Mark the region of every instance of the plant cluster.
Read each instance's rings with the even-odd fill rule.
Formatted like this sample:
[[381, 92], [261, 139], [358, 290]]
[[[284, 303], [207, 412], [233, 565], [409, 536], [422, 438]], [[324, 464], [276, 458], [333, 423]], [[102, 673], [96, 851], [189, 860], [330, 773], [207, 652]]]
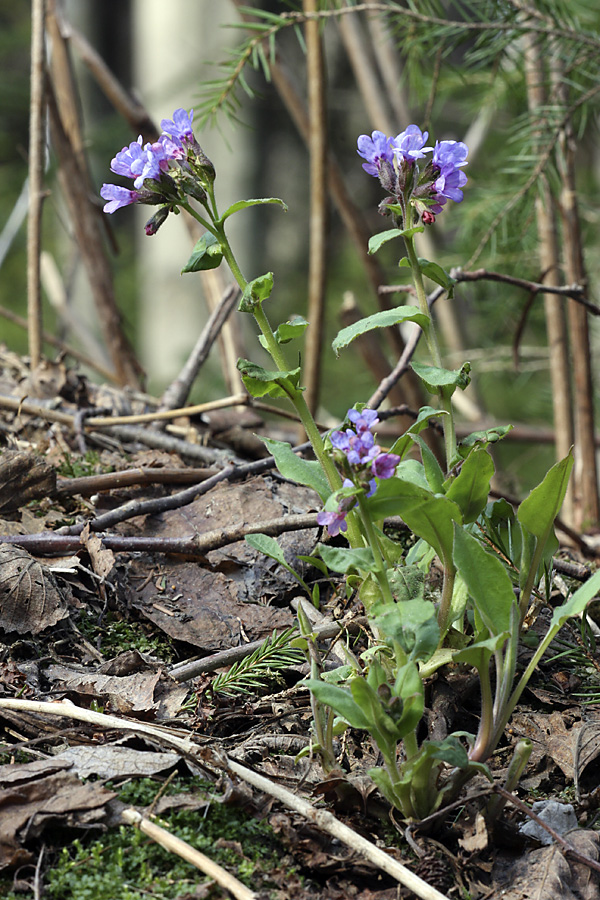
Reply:
[[[565, 620], [581, 612], [600, 587], [599, 572], [553, 611], [550, 625], [516, 685], [517, 653], [532, 595], [548, 586], [552, 554], [556, 547], [553, 524], [563, 502], [573, 462], [572, 453], [556, 464], [515, 511], [506, 501], [488, 502], [494, 467], [488, 446], [503, 437], [508, 428], [476, 433], [457, 443], [451, 397], [469, 384], [469, 362], [453, 372], [444, 368], [425, 287], [426, 277], [452, 295], [453, 280], [439, 264], [417, 256], [415, 239], [451, 201], [462, 201], [468, 151], [465, 143], [443, 140], [426, 148], [428, 134], [413, 124], [393, 138], [376, 131], [357, 140], [365, 172], [378, 178], [386, 194], [379, 210], [393, 225], [370, 239], [371, 254], [390, 241], [400, 241], [404, 252], [398, 264], [411, 272], [418, 304], [380, 312], [340, 331], [333, 344], [336, 353], [372, 329], [412, 322], [421, 327], [431, 359], [428, 365], [413, 363], [413, 369], [437, 404], [421, 409], [413, 425], [385, 452], [376, 442], [377, 412], [357, 402], [341, 428], [321, 436], [303, 395], [300, 365], [289, 365], [285, 345], [302, 337], [309, 323], [299, 318], [273, 329], [263, 307], [273, 289], [273, 273], [245, 280], [224, 230], [228, 217], [250, 206], [265, 203], [286, 204], [275, 198], [240, 200], [220, 215], [214, 194], [215, 168], [199, 146], [192, 129], [193, 114], [180, 109], [161, 124], [165, 132], [155, 144], [132, 143], [113, 159], [112, 170], [133, 179], [133, 189], [103, 185], [107, 213], [134, 202], [158, 205], [145, 230], [154, 235], [169, 213], [185, 209], [206, 228], [183, 272], [214, 268], [224, 259], [242, 291], [239, 311], [253, 316], [261, 332], [259, 340], [272, 359], [272, 370], [243, 359], [237, 363], [245, 385], [252, 397], [287, 398], [295, 408], [313, 448], [315, 459], [300, 458], [287, 443], [264, 440], [282, 474], [316, 490], [324, 504], [318, 520], [334, 536], [345, 535], [347, 547], [323, 543], [317, 549], [320, 565], [347, 576], [348, 583], [357, 586], [373, 629], [374, 643], [362, 657], [324, 680], [312, 657], [312, 676], [306, 683], [312, 694], [318, 750], [326, 767], [334, 766], [332, 735], [349, 726], [369, 732], [379, 749], [384, 765], [369, 771], [382, 794], [406, 817], [426, 817], [457, 792], [473, 773], [484, 769], [529, 678]], [[457, 731], [443, 741], [421, 740], [419, 730], [425, 707], [424, 680], [447, 662], [465, 663], [478, 671], [481, 687], [480, 725], [476, 736]], [[419, 540], [407, 554], [382, 531], [387, 516], [400, 516]], [[441, 417], [446, 458], [440, 462], [421, 435], [433, 414]], [[425, 597], [425, 576], [435, 555], [443, 567], [443, 584], [437, 603]], [[511, 770], [511, 779], [518, 778], [530, 748], [520, 743]], [[309, 624], [300, 612], [300, 624], [307, 652], [314, 650]], [[267, 537], [253, 542], [278, 558]]]

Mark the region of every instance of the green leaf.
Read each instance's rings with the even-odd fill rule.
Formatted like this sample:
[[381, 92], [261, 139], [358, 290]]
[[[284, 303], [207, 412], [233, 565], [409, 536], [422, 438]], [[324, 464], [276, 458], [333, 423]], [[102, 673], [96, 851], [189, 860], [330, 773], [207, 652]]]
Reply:
[[238, 309], [239, 312], [252, 313], [256, 307], [266, 300], [270, 296], [273, 286], [273, 273], [269, 272], [260, 276], [248, 283], [244, 289]]
[[600, 570], [598, 570], [580, 587], [571, 595], [565, 603], [554, 609], [551, 621], [551, 629], [559, 630], [568, 618], [581, 614], [585, 609], [589, 603], [600, 591]]
[[279, 398], [288, 398], [298, 391], [297, 387], [301, 372], [300, 367], [287, 371], [269, 371], [251, 361], [239, 359], [237, 363], [237, 367], [241, 374], [243, 382], [249, 393], [254, 397], [259, 398], [266, 395]]
[[374, 254], [386, 243], [391, 240], [402, 236], [403, 234], [402, 230], [395, 228], [371, 236], [368, 243], [368, 254]]
[[457, 662], [464, 663], [479, 670], [485, 669], [488, 665], [491, 657], [494, 653], [502, 648], [509, 636], [509, 632], [503, 632], [471, 644], [465, 648], [454, 653], [452, 658], [453, 662]]
[[421, 408], [415, 421], [400, 438], [399, 437], [389, 451], [402, 457], [404, 457], [412, 445], [411, 435], [417, 434], [429, 426], [429, 419], [448, 414], [444, 411], [427, 406]]
[[398, 604], [402, 604], [410, 600], [422, 600], [424, 597], [425, 579], [424, 574], [416, 565], [398, 565], [388, 572], [388, 576], [393, 594], [395, 599]]
[[347, 721], [352, 727], [364, 730], [370, 730], [371, 722], [358, 704], [353, 698], [349, 691], [334, 684], [329, 684], [318, 679], [307, 679], [301, 683], [308, 688], [318, 701], [332, 708], [336, 713]]
[[438, 647], [440, 634], [434, 603], [419, 596], [401, 602], [382, 604], [376, 607], [373, 618], [383, 638], [398, 643], [413, 661], [429, 659]]
[[209, 232], [205, 232], [195, 245], [191, 255], [186, 264], [181, 270], [181, 274], [208, 270], [217, 268], [221, 263], [223, 255], [220, 244], [217, 238]]
[[289, 210], [287, 206], [280, 198], [261, 198], [257, 199], [251, 199], [239, 201], [231, 205], [222, 215], [218, 221], [220, 225], [231, 215], [241, 210], [258, 205], [271, 204], [277, 204], [285, 211]]
[[301, 316], [295, 316], [291, 321], [285, 322], [280, 324], [275, 332], [275, 336], [279, 344], [284, 344], [303, 335], [310, 322]]
[[[453, 522], [463, 523], [460, 508], [452, 501], [441, 495], [433, 495], [427, 486], [395, 476], [380, 483], [374, 496], [364, 500], [374, 521], [393, 515], [399, 515], [413, 532], [430, 544], [441, 559], [451, 559], [453, 542]], [[400, 465], [404, 467], [411, 461], [406, 460]]]
[[378, 695], [365, 678], [360, 676], [353, 679], [350, 686], [353, 697], [363, 713], [370, 722], [369, 730], [378, 745], [384, 752], [391, 753], [397, 741], [402, 736], [399, 732], [397, 724], [391, 716], [386, 712]]
[[377, 328], [391, 327], [405, 321], [411, 321], [423, 326], [427, 325], [429, 318], [422, 313], [418, 307], [407, 305], [388, 310], [384, 310], [364, 318], [341, 330], [332, 343], [333, 350], [339, 357], [339, 351], [349, 345], [353, 340], [366, 333]]
[[306, 460], [293, 452], [290, 444], [262, 436], [262, 439], [270, 453], [274, 457], [278, 470], [283, 477], [302, 485], [310, 487], [318, 493], [324, 504], [331, 493], [330, 486], [319, 462], [315, 460]]
[[498, 557], [487, 552], [476, 539], [462, 528], [455, 527], [453, 559], [457, 569], [466, 584], [475, 607], [490, 634], [494, 636], [511, 630], [511, 609], [516, 606], [516, 600], [511, 580], [503, 564]]
[[420, 436], [411, 435], [412, 439], [419, 446], [425, 474], [429, 488], [434, 493], [444, 493], [444, 475], [440, 466], [435, 456], [430, 448]]
[[478, 443], [495, 443], [501, 440], [514, 428], [511, 424], [506, 426], [496, 426], [486, 430], [473, 432], [461, 439], [458, 451], [464, 458], [470, 448]]
[[549, 535], [556, 517], [559, 513], [563, 502], [574, 460], [571, 451], [567, 456], [552, 467], [541, 482], [520, 505], [517, 512], [517, 517], [522, 526], [541, 541], [545, 543]]
[[245, 542], [263, 554], [275, 560], [293, 576], [308, 594], [310, 596], [311, 592], [303, 578], [288, 563], [285, 558], [283, 551], [275, 538], [261, 533], [245, 535]]
[[466, 524], [476, 521], [487, 504], [490, 488], [490, 482], [495, 470], [491, 456], [484, 446], [476, 445], [466, 459], [462, 466], [459, 474], [451, 483], [446, 492], [447, 497], [457, 503], [463, 513], [463, 519]]
[[[424, 258], [418, 259], [420, 269], [423, 275], [427, 277], [445, 289], [450, 290], [456, 283], [456, 279], [452, 278], [441, 266]], [[410, 262], [406, 257], [399, 262], [399, 267], [410, 267]]]
[[465, 362], [460, 370], [448, 370], [433, 366], [413, 362], [411, 365], [414, 372], [422, 381], [429, 392], [433, 394], [437, 394], [440, 388], [445, 388], [446, 396], [450, 396], [457, 387], [463, 390], [467, 387], [470, 381], [470, 372], [471, 366], [469, 362]]
[[372, 552], [369, 548], [352, 548], [336, 547], [329, 545], [319, 544], [318, 549], [323, 560], [329, 569], [336, 572], [347, 573], [352, 571], [367, 572], [375, 572], [377, 569]]
[[[424, 232], [424, 226], [414, 226], [406, 229], [391, 229], [374, 235], [369, 239], [368, 248], [368, 253], [373, 254], [377, 252], [382, 245], [393, 239], [400, 237], [412, 237], [414, 234]], [[402, 212], [397, 207], [391, 206], [390, 209]]]

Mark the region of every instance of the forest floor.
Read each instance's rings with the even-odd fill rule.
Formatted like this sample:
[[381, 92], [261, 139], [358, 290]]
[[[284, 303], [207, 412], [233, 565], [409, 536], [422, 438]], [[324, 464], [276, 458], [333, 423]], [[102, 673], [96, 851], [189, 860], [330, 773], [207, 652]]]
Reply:
[[[101, 421], [115, 414], [148, 412], [145, 398], [93, 387], [58, 365], [49, 367], [44, 385], [31, 383], [20, 359], [5, 352], [1, 370], [0, 541], [0, 896], [28, 900], [140, 900], [147, 897], [195, 900], [230, 896], [227, 889], [132, 825], [132, 809], [203, 853], [238, 880], [230, 889], [238, 896], [304, 900], [394, 900], [416, 895], [358, 850], [324, 830], [319, 816], [307, 816], [239, 776], [240, 766], [335, 817], [447, 898], [600, 898], [598, 859], [600, 828], [600, 649], [579, 620], [566, 626], [522, 697], [489, 767], [500, 784], [517, 740], [530, 738], [534, 750], [515, 796], [492, 829], [483, 816], [492, 791], [483, 777], [470, 782], [457, 805], [424, 827], [403, 821], [382, 801], [366, 773], [377, 757], [367, 735], [349, 729], [337, 744], [339, 768], [326, 777], [311, 750], [311, 699], [301, 683], [309, 669], [300, 651], [272, 649], [271, 664], [242, 664], [249, 651], [296, 625], [294, 605], [304, 593], [291, 572], [244, 541], [244, 534], [258, 530], [276, 535], [288, 565], [311, 553], [319, 539], [317, 495], [280, 477], [264, 460], [266, 450], [255, 434], [269, 429], [253, 409], [216, 410], [166, 429]], [[331, 636], [320, 643], [325, 665], [345, 640], [358, 652], [368, 646], [369, 635], [358, 598], [307, 566], [302, 573], [311, 588], [319, 578], [321, 603], [313, 618]], [[470, 671], [447, 668], [430, 680], [425, 728], [476, 731], [478, 684]], [[522, 833], [533, 802], [557, 801], [565, 821], [553, 820], [564, 841]], [[563, 547], [575, 578], [584, 579], [595, 561]]]

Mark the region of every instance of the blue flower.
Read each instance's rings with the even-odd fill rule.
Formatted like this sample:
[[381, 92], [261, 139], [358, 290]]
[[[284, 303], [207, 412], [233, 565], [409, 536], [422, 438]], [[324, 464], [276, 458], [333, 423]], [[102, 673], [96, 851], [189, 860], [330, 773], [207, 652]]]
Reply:
[[[453, 200], [457, 203], [463, 201], [463, 193], [461, 189], [467, 182], [467, 177], [460, 169], [456, 168], [450, 163], [443, 166], [439, 175], [435, 181], [433, 186], [438, 196], [436, 198], [439, 204], [443, 205], [443, 198], [447, 198]], [[435, 211], [434, 207], [430, 208]]]
[[428, 132], [423, 133], [417, 125], [412, 124], [407, 127], [405, 131], [396, 136], [394, 140], [394, 152], [397, 157], [407, 160], [411, 162], [424, 157], [425, 153], [432, 150], [432, 148], [424, 146], [428, 138]]
[[468, 147], [465, 143], [449, 140], [437, 141], [434, 149], [432, 163], [442, 169], [449, 164], [457, 168], [468, 164], [466, 160], [468, 153]]
[[394, 144], [392, 138], [379, 131], [373, 131], [371, 137], [364, 135], [359, 136], [357, 143], [357, 153], [368, 162], [361, 165], [368, 174], [378, 177], [382, 160], [392, 165], [393, 159]]
[[100, 192], [102, 198], [108, 201], [103, 208], [104, 212], [110, 214], [121, 208], [136, 202], [139, 198], [139, 193], [117, 185], [105, 183]]
[[183, 108], [178, 108], [173, 114], [173, 120], [165, 119], [161, 120], [161, 129], [173, 138], [177, 138], [182, 141], [193, 143], [194, 139], [192, 124], [194, 112], [192, 108], [188, 114]]
[[111, 162], [110, 169], [115, 173], [130, 178], [134, 178], [137, 173], [133, 171], [133, 166], [139, 162], [144, 155], [144, 151], [142, 147], [142, 136], [140, 135], [136, 141], [131, 143], [118, 152]]
[[400, 461], [400, 456], [390, 453], [381, 453], [372, 461], [371, 471], [378, 479], [386, 479], [391, 477], [394, 475], [396, 467]]
[[340, 530], [345, 532], [347, 529], [347, 524], [346, 519], [347, 511], [330, 512], [322, 511], [317, 515], [317, 521], [319, 525], [326, 526], [330, 536], [335, 536], [339, 534]]
[[365, 407], [362, 412], [354, 409], [348, 410], [348, 418], [354, 425], [357, 432], [361, 433], [368, 430], [380, 422], [376, 411]]

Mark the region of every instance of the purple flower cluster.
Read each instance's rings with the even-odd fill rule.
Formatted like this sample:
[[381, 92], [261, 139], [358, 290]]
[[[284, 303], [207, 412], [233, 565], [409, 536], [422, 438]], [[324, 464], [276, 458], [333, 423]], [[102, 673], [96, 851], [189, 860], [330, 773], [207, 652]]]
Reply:
[[[365, 409], [360, 412], [354, 409], [349, 409], [347, 417], [354, 427], [332, 432], [330, 438], [334, 451], [334, 457], [344, 477], [343, 488], [357, 488], [365, 490], [367, 498], [372, 496], [377, 486], [377, 479], [386, 479], [392, 477], [401, 458], [395, 454], [380, 451], [381, 447], [375, 443], [375, 438], [371, 430], [380, 421], [375, 410]], [[323, 511], [318, 514], [317, 520], [320, 525], [327, 526], [329, 534], [333, 536], [338, 534], [340, 530], [345, 531], [347, 526], [345, 519], [348, 512], [356, 503], [356, 495], [351, 495], [340, 500], [336, 511]]]
[[[111, 184], [103, 184], [100, 194], [105, 201], [104, 212], [110, 214], [121, 208], [136, 202], [151, 204], [169, 204], [173, 206], [186, 193], [190, 193], [198, 199], [203, 199], [202, 187], [193, 187], [194, 175], [201, 185], [203, 180], [214, 178], [214, 170], [210, 162], [203, 153], [194, 136], [192, 127], [193, 113], [180, 108], [174, 111], [173, 119], [162, 119], [161, 124], [163, 132], [157, 141], [143, 144], [142, 136], [118, 152], [111, 162], [111, 172], [133, 180], [133, 189]], [[148, 228], [146, 233], [155, 233], [157, 226]]]
[[[463, 199], [462, 189], [468, 180], [462, 169], [467, 163], [468, 148], [464, 143], [450, 140], [436, 142], [435, 147], [427, 146], [428, 132], [422, 132], [417, 125], [412, 124], [394, 138], [387, 136], [379, 131], [374, 131], [371, 136], [361, 135], [357, 142], [358, 154], [367, 161], [361, 165], [366, 172], [378, 178], [385, 190], [391, 193], [381, 207], [384, 214], [389, 207], [401, 207], [405, 221], [409, 205], [414, 208], [425, 224], [433, 224], [435, 216], [441, 212], [448, 199], [459, 202]], [[420, 169], [416, 162], [425, 158], [425, 154], [433, 151], [432, 158]]]

